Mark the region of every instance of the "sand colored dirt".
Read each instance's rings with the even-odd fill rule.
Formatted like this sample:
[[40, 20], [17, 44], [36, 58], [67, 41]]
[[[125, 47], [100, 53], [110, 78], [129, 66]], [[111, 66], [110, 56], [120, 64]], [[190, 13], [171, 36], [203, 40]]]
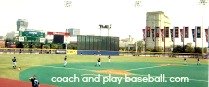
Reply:
[[185, 66], [182, 64], [160, 64], [160, 66]]
[[110, 69], [108, 70], [97, 70], [96, 73], [107, 74], [121, 75], [126, 75], [124, 74], [128, 75], [131, 75], [131, 73], [127, 71], [123, 70], [114, 70]]

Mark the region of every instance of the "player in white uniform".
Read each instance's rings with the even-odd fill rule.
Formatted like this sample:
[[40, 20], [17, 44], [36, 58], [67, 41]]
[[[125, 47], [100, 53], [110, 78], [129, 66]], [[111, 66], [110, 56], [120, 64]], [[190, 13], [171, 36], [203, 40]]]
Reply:
[[97, 60], [97, 64], [94, 66], [101, 66], [101, 59], [99, 57]]
[[110, 55], [108, 56], [109, 62], [111, 62], [111, 58]]
[[197, 65], [200, 65], [200, 59], [198, 57], [197, 61]]
[[67, 63], [67, 56], [65, 56], [64, 61], [64, 67], [66, 67]]

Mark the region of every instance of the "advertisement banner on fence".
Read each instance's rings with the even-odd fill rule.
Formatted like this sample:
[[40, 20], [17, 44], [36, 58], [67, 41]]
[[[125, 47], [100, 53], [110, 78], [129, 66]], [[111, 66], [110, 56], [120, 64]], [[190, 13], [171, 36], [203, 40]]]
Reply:
[[66, 50], [64, 49], [59, 49], [54, 52], [57, 54], [66, 54]]
[[77, 54], [77, 50], [67, 50], [67, 54], [68, 54], [72, 55]]

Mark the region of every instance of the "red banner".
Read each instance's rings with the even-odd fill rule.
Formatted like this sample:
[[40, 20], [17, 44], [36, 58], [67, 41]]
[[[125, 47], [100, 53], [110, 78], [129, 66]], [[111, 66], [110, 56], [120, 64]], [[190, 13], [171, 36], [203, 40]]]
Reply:
[[150, 27], [147, 26], [146, 29], [146, 33], [147, 37], [150, 37], [150, 30], [151, 32]]
[[156, 27], [156, 31], [155, 29], [156, 33], [156, 37], [159, 37], [159, 27]]
[[146, 40], [146, 36], [145, 29], [143, 29], [143, 40], [145, 41]]
[[169, 27], [165, 27], [165, 37], [169, 37]]
[[164, 41], [164, 29], [161, 29], [161, 33], [162, 41]]
[[201, 27], [199, 26], [197, 26], [195, 27], [196, 31], [197, 35], [196, 33], [196, 38], [201, 38]]
[[181, 38], [181, 42], [185, 41], [184, 40], [184, 29], [180, 29]]
[[155, 36], [154, 31], [155, 33], [155, 29], [151, 29], [152, 33], [152, 38], [154, 42], [155, 40]]
[[194, 42], [196, 42], [196, 30], [194, 29], [192, 29], [193, 41]]
[[205, 29], [205, 30], [206, 42], [208, 42], [208, 29]]
[[69, 36], [70, 34], [66, 32], [47, 32], [47, 35], [60, 35]]
[[189, 38], [189, 27], [184, 27], [185, 34], [184, 32], [185, 35], [184, 38]]
[[171, 38], [172, 43], [174, 40], [174, 35], [173, 37], [174, 33], [172, 28], [171, 30], [170, 28]]
[[179, 27], [174, 27], [175, 31], [174, 34], [175, 32], [175, 38], [178, 38], [179, 36]]

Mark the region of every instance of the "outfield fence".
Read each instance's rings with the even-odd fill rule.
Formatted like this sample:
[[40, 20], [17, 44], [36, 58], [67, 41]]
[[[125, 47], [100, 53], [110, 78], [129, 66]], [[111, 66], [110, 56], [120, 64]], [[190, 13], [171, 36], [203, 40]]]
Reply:
[[127, 56], [138, 56], [153, 57], [167, 57], [182, 58], [208, 58], [209, 55], [208, 54], [194, 53], [179, 53], [165, 52], [146, 52], [142, 53], [134, 52], [120, 52], [120, 55]]
[[23, 48], [25, 49], [17, 48], [0, 48], [0, 53], [5, 54], [52, 54], [56, 53], [56, 49], [29, 49]]
[[[180, 53], [164, 52], [147, 52], [141, 53], [137, 52], [121, 51], [119, 53], [120, 56], [136, 56], [153, 57], [166, 57], [183, 58], [209, 58], [209, 54], [193, 53]], [[0, 48], [0, 54], [66, 54], [66, 50], [64, 49], [36, 49], [20, 48]], [[77, 54], [81, 53], [78, 49], [78, 51], [76, 50], [67, 50], [67, 54]], [[104, 55], [108, 55], [106, 54], [108, 53], [104, 54]], [[91, 54], [94, 55], [94, 53]], [[90, 54], [89, 54], [87, 55], [92, 55]], [[96, 50], [95, 52], [97, 52]]]

